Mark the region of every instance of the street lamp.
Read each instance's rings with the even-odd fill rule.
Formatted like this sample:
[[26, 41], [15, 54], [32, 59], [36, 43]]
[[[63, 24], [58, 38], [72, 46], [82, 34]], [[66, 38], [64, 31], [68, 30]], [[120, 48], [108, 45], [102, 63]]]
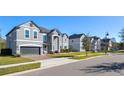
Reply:
[[108, 48], [108, 42], [107, 41], [109, 34], [110, 33], [106, 32], [105, 37], [105, 54], [107, 54]]

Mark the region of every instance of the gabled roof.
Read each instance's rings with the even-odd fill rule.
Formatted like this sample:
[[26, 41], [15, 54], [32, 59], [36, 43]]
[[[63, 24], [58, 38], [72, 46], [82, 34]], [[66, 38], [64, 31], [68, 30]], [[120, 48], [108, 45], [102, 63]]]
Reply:
[[12, 32], [17, 29], [19, 29], [19, 26], [14, 26], [16, 27], [12, 28], [12, 30], [5, 35], [7, 36]]
[[[25, 22], [16, 26], [8, 33], [5, 35], [7, 36], [12, 32], [15, 30], [20, 28], [20, 26], [29, 22], [33, 23], [38, 29], [39, 27], [40, 33], [51, 33], [55, 31], [59, 34], [62, 35], [62, 34], [59, 30], [55, 28], [50, 30], [46, 28], [42, 27], [40, 27], [36, 24], [34, 24], [36, 23], [32, 21], [28, 21], [26, 22]], [[66, 35], [68, 36], [67, 33]], [[65, 34], [65, 33], [64, 32], [64, 34]]]
[[93, 36], [89, 38], [94, 38], [96, 40], [100, 39], [100, 38], [96, 36]]
[[70, 36], [69, 35], [69, 39], [73, 39], [80, 38], [85, 34], [81, 33], [83, 34], [74, 34]]
[[109, 38], [103, 38], [102, 41], [105, 42], [105, 41], [108, 42], [112, 39]]
[[57, 29], [55, 28], [49, 31], [51, 32], [48, 33], [51, 33], [55, 31], [59, 34], [62, 35], [62, 33]]
[[63, 32], [62, 37], [65, 35], [69, 38], [69, 37], [65, 32], [64, 34]]
[[30, 20], [30, 21], [25, 22], [14, 27], [10, 32], [6, 34], [6, 36], [10, 34], [12, 32], [17, 29], [19, 29], [20, 26], [24, 24], [29, 22], [33, 23], [36, 27], [40, 29], [40, 27], [36, 24], [34, 23], [36, 22], [34, 22]]
[[49, 33], [51, 31], [47, 29], [48, 28], [40, 27], [40, 32], [43, 33]]

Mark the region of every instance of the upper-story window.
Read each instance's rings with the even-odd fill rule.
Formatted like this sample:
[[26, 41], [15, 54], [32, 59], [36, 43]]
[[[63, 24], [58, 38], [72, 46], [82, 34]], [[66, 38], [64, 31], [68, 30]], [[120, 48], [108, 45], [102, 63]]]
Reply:
[[43, 35], [43, 42], [45, 43], [47, 40], [47, 35]]
[[38, 37], [38, 32], [36, 31], [34, 31], [34, 39], [37, 39]]
[[30, 38], [30, 30], [29, 29], [25, 29], [24, 31], [25, 35], [25, 38]]

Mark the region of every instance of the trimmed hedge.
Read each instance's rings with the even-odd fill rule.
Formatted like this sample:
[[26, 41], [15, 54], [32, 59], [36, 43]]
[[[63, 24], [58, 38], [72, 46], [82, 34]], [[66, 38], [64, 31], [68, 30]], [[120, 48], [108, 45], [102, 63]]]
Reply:
[[3, 75], [12, 73], [19, 72], [32, 69], [39, 68], [40, 68], [40, 63], [31, 63], [33, 64], [28, 64], [17, 66], [10, 67], [4, 68], [0, 68], [0, 75]]
[[63, 53], [67, 53], [71, 51], [68, 49], [61, 49], [62, 54]]
[[8, 48], [4, 49], [1, 49], [1, 55], [12, 55], [12, 50]]

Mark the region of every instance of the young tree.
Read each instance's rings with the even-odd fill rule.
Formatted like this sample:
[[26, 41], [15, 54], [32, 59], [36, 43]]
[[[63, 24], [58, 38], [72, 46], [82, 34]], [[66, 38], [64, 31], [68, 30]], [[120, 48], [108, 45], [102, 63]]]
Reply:
[[124, 44], [124, 27], [121, 31], [120, 33], [119, 31], [119, 37], [121, 38], [121, 42], [123, 42]]
[[88, 34], [87, 35], [86, 34], [82, 40], [83, 48], [85, 51], [87, 57], [88, 55], [88, 51], [90, 50], [91, 42], [91, 41]]

